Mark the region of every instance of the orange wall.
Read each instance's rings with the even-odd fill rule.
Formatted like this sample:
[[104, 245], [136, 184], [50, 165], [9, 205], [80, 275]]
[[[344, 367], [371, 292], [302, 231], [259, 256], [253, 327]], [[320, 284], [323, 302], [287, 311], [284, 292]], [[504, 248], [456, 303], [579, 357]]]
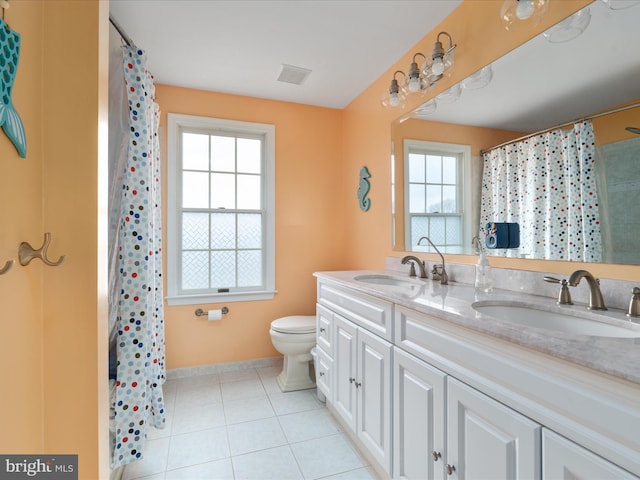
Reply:
[[[104, 172], [107, 132], [100, 120], [106, 120], [108, 3], [97, 0], [32, 0], [12, 3], [5, 17], [10, 26], [21, 34], [21, 54], [12, 97], [25, 125], [27, 138], [27, 158], [21, 160], [4, 134], [0, 134], [0, 225], [0, 264], [12, 259], [16, 261], [13, 269], [0, 278], [0, 366], [0, 382], [4, 389], [0, 401], [0, 453], [78, 454], [80, 478], [108, 478], [108, 433], [106, 295], [106, 272], [102, 253], [107, 245], [104, 216], [106, 199], [99, 182]], [[53, 233], [50, 254], [53, 259], [66, 254], [64, 265], [46, 268], [38, 259], [24, 267], [18, 264], [18, 245], [24, 240], [39, 248], [47, 231]]]
[[[342, 253], [345, 240], [340, 220], [343, 207], [340, 196], [334, 193], [350, 188], [353, 194], [349, 202], [356, 204], [357, 177], [344, 177], [338, 174], [342, 155], [342, 127], [340, 110], [194, 90], [163, 85], [156, 85], [156, 96], [162, 112], [161, 124], [165, 129], [167, 112], [272, 124], [276, 127], [276, 282], [278, 292], [272, 301], [227, 303], [230, 311], [220, 322], [210, 322], [193, 314], [196, 308], [219, 308], [223, 305], [207, 304], [188, 306], [165, 306], [167, 369], [279, 356], [270, 341], [269, 324], [274, 318], [294, 314], [314, 314], [316, 293], [314, 271], [340, 269], [344, 263]], [[163, 146], [166, 179], [166, 142]]]

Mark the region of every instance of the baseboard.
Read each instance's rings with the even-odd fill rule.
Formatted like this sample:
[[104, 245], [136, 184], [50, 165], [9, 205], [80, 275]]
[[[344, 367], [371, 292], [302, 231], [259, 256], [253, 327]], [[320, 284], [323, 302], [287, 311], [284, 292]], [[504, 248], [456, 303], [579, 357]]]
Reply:
[[217, 374], [248, 369], [252, 368], [277, 367], [282, 366], [283, 361], [283, 357], [276, 357], [235, 362], [223, 363], [173, 369], [167, 370], [166, 376], [167, 380], [173, 380], [177, 379], [204, 375]]

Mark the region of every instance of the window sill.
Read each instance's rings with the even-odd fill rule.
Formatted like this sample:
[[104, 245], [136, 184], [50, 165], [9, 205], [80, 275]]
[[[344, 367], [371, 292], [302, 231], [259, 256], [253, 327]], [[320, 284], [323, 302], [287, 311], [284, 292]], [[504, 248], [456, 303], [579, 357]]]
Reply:
[[272, 300], [277, 290], [267, 290], [269, 291], [241, 292], [235, 292], [216, 294], [177, 295], [164, 297], [169, 306], [178, 305], [191, 305], [207, 303], [240, 302], [251, 301]]

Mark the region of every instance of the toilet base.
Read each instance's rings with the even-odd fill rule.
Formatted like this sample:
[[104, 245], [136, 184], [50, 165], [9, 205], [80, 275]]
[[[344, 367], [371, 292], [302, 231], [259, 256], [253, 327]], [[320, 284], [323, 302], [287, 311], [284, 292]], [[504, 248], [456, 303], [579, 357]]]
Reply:
[[285, 355], [282, 372], [277, 377], [277, 382], [282, 392], [296, 391], [299, 390], [311, 389], [316, 387], [315, 381], [311, 378], [310, 371], [310, 360], [306, 360], [300, 361], [300, 357], [304, 358], [311, 357], [308, 355], [297, 356], [293, 356]]

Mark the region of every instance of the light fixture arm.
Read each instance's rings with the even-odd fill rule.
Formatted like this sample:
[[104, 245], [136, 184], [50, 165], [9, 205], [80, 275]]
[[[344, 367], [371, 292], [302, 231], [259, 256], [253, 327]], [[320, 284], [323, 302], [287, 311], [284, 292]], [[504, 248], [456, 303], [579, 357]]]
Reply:
[[[455, 48], [455, 45], [453, 44], [451, 35], [448, 33], [443, 31], [438, 34], [437, 37], [432, 54], [432, 59], [434, 60], [437, 58], [443, 58], [446, 53]], [[446, 52], [444, 49], [441, 41], [440, 40], [440, 35], [446, 35], [449, 40], [449, 48]]]

